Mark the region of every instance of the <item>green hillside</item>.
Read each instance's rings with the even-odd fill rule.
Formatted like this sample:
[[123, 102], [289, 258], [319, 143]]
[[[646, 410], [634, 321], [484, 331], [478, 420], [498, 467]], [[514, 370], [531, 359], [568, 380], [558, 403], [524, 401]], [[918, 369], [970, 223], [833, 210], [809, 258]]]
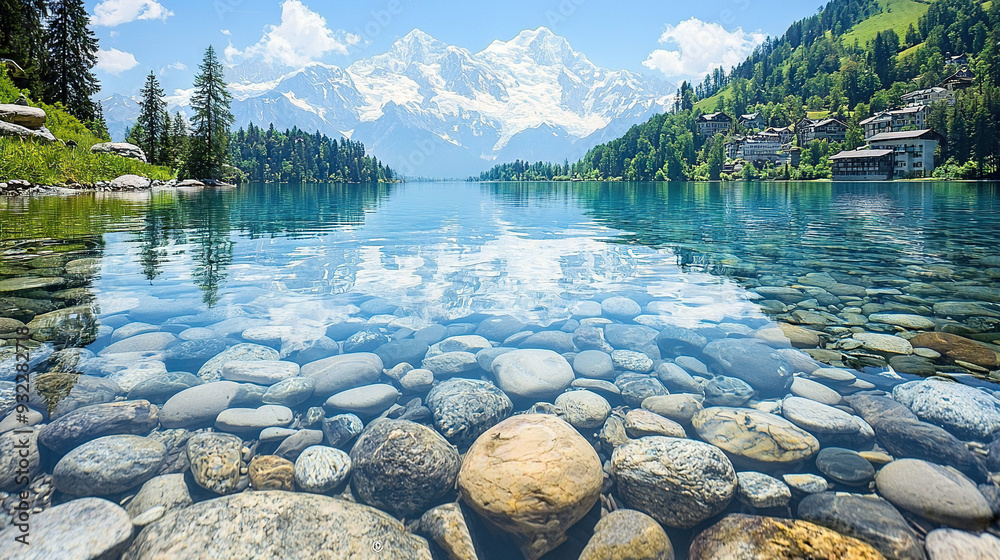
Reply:
[[857, 41], [859, 45], [865, 45], [876, 37], [879, 32], [893, 29], [900, 38], [904, 37], [910, 25], [917, 26], [919, 19], [927, 13], [930, 3], [935, 0], [877, 0], [881, 12], [857, 24], [848, 32], [842, 36], [843, 43], [849, 45]]
[[[46, 111], [46, 126], [61, 142], [52, 144], [37, 141], [0, 137], [0, 181], [18, 179], [46, 185], [81, 183], [93, 184], [99, 181], [108, 181], [125, 174], [138, 174], [154, 179], [170, 179], [173, 175], [172, 170], [109, 154], [98, 154], [90, 152], [91, 146], [108, 140], [97, 136], [75, 117], [71, 115], [60, 105], [47, 105], [43, 103], [34, 103], [29, 103]], [[0, 69], [0, 103], [13, 103], [23, 91], [16, 88], [7, 76], [5, 70]], [[78, 146], [70, 147], [61, 143], [75, 141]]]

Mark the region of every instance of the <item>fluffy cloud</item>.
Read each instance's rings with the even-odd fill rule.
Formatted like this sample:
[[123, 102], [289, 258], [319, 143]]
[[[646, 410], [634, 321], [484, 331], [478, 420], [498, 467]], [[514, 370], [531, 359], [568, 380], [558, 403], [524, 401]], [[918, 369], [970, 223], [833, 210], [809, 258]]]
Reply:
[[94, 25], [111, 27], [138, 20], [164, 20], [175, 14], [154, 0], [104, 0], [95, 7], [91, 21]]
[[281, 24], [274, 26], [268, 26], [261, 41], [242, 52], [235, 49], [226, 49], [226, 55], [231, 60], [233, 56], [241, 54], [247, 58], [259, 58], [268, 63], [278, 63], [291, 67], [301, 67], [329, 53], [347, 54], [349, 47], [361, 41], [359, 36], [341, 30], [333, 31], [327, 25], [326, 19], [306, 6], [300, 0], [285, 0], [282, 4]]
[[222, 29], [221, 32], [224, 35], [229, 36], [231, 35], [231, 31], [228, 29]]
[[659, 49], [652, 51], [642, 64], [648, 68], [659, 71], [669, 77], [702, 77], [718, 67], [729, 68], [740, 63], [759, 45], [766, 39], [766, 35], [759, 32], [746, 33], [741, 27], [728, 33], [720, 24], [704, 22], [694, 17], [675, 26], [669, 25], [659, 39], [659, 44], [668, 45], [673, 44], [677, 50]]
[[110, 74], [117, 76], [126, 71], [133, 69], [139, 64], [133, 54], [113, 48], [109, 50], [98, 50], [98, 56], [97, 69]]

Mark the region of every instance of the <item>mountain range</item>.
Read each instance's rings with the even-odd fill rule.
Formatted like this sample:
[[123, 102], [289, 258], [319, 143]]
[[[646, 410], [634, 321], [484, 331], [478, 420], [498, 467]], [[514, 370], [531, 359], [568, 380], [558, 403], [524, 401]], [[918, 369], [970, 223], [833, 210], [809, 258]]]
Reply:
[[[543, 27], [522, 32], [508, 42], [495, 41], [478, 53], [444, 43], [417, 29], [397, 40], [387, 52], [354, 62], [345, 68], [316, 62], [284, 75], [268, 65], [249, 60], [227, 68], [227, 80], [233, 96], [232, 110], [237, 128], [252, 124], [263, 127], [292, 128], [338, 137], [342, 135], [361, 142], [384, 163], [406, 176], [465, 177], [513, 159], [558, 161], [578, 159], [592, 147], [623, 135], [628, 128], [670, 108], [675, 88], [662, 81], [626, 70], [614, 71], [600, 68], [570, 46], [567, 40]], [[119, 140], [138, 114], [138, 103], [124, 96], [115, 95], [102, 102], [112, 136]], [[190, 114], [190, 90], [167, 98], [169, 110]]]

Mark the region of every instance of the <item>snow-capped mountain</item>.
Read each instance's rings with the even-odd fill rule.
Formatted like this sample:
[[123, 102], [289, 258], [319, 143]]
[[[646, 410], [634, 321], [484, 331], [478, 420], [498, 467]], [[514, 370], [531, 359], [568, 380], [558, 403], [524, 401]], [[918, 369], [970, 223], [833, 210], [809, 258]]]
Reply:
[[[477, 173], [493, 165], [517, 159], [559, 161], [576, 159], [596, 144], [622, 135], [629, 127], [669, 108], [672, 88], [663, 82], [627, 71], [611, 71], [598, 67], [545, 27], [524, 31], [508, 42], [495, 41], [478, 54], [437, 40], [418, 29], [397, 40], [387, 52], [357, 61], [346, 68], [316, 63], [283, 75], [251, 61], [238, 63], [228, 70], [236, 127], [252, 124], [321, 132], [333, 136], [344, 135], [364, 143], [368, 150], [396, 170], [410, 176], [462, 177]], [[182, 96], [170, 100], [172, 111], [185, 108]]]
[[113, 140], [123, 140], [127, 129], [135, 124], [139, 114], [140, 110], [138, 102], [128, 97], [118, 94], [114, 94], [109, 97], [100, 100], [109, 132]]

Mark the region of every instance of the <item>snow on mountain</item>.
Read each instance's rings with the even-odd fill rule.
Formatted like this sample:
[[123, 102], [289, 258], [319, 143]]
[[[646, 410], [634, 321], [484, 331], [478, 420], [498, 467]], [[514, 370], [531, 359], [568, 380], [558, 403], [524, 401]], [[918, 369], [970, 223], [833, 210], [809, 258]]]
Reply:
[[[319, 131], [332, 136], [346, 135], [365, 144], [369, 151], [398, 171], [411, 176], [462, 177], [475, 174], [495, 164], [518, 159], [559, 161], [578, 158], [594, 145], [619, 136], [631, 126], [669, 108], [672, 87], [663, 82], [628, 71], [613, 71], [600, 68], [570, 46], [568, 41], [543, 27], [522, 32], [508, 42], [495, 41], [478, 54], [444, 43], [417, 29], [397, 40], [387, 52], [357, 61], [346, 68], [316, 63], [283, 75], [270, 65], [245, 61], [227, 70], [236, 127], [254, 125]], [[169, 100], [171, 110], [184, 109], [185, 97], [180, 92]]]
[[113, 140], [119, 141], [123, 140], [127, 129], [133, 126], [139, 114], [139, 104], [134, 100], [128, 97], [118, 94], [114, 94], [109, 97], [100, 100], [105, 118], [108, 126], [108, 130]]

